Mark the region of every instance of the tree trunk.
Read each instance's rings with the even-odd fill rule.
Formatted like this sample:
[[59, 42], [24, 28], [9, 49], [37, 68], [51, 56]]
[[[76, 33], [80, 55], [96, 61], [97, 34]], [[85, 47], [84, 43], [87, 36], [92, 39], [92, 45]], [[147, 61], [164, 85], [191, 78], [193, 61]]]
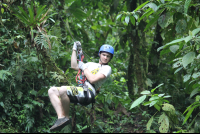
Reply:
[[[149, 66], [149, 70], [148, 70], [150, 78], [154, 80], [159, 80], [155, 77], [157, 77], [159, 73], [159, 69], [158, 67], [160, 56], [160, 52], [157, 51], [158, 48], [162, 46], [162, 40], [163, 42], [161, 35], [161, 28], [157, 23], [156, 32], [154, 38], [154, 42], [153, 40], [154, 44], [153, 42], [150, 53], [149, 60], [150, 65]], [[161, 83], [159, 83], [156, 81], [154, 82], [152, 87], [155, 87], [159, 85]]]
[[[134, 99], [135, 93], [139, 94], [141, 92], [145, 89], [145, 79], [144, 77], [146, 72], [144, 71], [146, 67], [145, 68], [144, 59], [145, 55], [141, 55], [147, 53], [142, 51], [144, 51], [143, 46], [140, 42], [141, 42], [138, 33], [139, 30], [143, 31], [143, 27], [142, 29], [138, 29], [142, 27], [139, 27], [135, 26], [131, 24], [129, 28], [131, 29], [129, 33], [130, 39], [131, 40], [129, 44], [130, 50], [130, 56], [128, 70], [128, 79], [127, 84], [130, 98]], [[138, 1], [134, 0], [129, 3], [130, 7], [129, 12], [131, 12], [137, 8], [137, 2]], [[143, 25], [142, 23], [141, 25]]]

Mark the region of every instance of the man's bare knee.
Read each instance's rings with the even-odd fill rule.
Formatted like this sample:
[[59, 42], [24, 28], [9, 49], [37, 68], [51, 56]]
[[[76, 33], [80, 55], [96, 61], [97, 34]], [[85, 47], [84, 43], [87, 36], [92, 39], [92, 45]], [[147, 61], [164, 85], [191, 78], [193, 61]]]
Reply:
[[59, 94], [62, 95], [67, 94], [67, 88], [65, 87], [61, 87], [59, 91]]
[[58, 89], [55, 87], [51, 87], [48, 91], [48, 95], [54, 94], [59, 95], [58, 93]]

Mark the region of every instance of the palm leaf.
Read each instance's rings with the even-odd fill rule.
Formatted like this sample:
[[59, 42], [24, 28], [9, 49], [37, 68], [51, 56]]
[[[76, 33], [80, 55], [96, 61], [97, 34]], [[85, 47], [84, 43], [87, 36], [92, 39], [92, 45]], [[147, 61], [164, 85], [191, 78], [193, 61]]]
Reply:
[[25, 17], [20, 14], [14, 14], [20, 21], [27, 25], [29, 25], [30, 24], [28, 20], [25, 18], [23, 18]]
[[[43, 7], [39, 7], [37, 10], [37, 14], [35, 18], [37, 20], [39, 20], [43, 17], [40, 18], [41, 15], [46, 13], [43, 12], [45, 12], [44, 9], [46, 6], [45, 4]], [[48, 11], [48, 10], [47, 9], [47, 11]]]
[[33, 24], [34, 22], [34, 13], [33, 6], [33, 2], [31, 2], [31, 7], [28, 8], [29, 13], [30, 17], [30, 23]]
[[19, 10], [23, 13], [24, 17], [28, 19], [29, 18], [28, 14], [24, 11], [22, 7], [18, 6]]

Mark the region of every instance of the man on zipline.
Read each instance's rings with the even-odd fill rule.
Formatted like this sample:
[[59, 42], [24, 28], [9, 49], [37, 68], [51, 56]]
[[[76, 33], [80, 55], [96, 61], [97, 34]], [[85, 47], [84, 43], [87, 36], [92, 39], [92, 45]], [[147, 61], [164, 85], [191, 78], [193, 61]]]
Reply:
[[54, 125], [50, 128], [51, 131], [60, 129], [67, 125], [71, 122], [71, 120], [69, 116], [70, 102], [74, 103], [78, 103], [82, 105], [87, 105], [93, 102], [94, 99], [96, 94], [96, 90], [100, 88], [101, 86], [111, 74], [111, 68], [108, 64], [108, 62], [112, 59], [114, 52], [114, 48], [111, 46], [106, 44], [101, 46], [101, 47], [98, 54], [100, 58], [99, 63], [89, 62], [85, 64], [81, 61], [80, 60], [78, 64], [77, 61], [77, 51], [82, 48], [81, 47], [81, 43], [79, 41], [75, 41], [77, 42], [74, 42], [71, 59], [71, 68], [78, 71], [80, 68], [83, 72], [87, 79], [84, 83], [85, 86], [81, 87], [82, 86], [76, 87], [70, 86], [52, 87], [48, 90], [48, 94], [50, 98], [50, 100], [57, 114], [58, 118]]

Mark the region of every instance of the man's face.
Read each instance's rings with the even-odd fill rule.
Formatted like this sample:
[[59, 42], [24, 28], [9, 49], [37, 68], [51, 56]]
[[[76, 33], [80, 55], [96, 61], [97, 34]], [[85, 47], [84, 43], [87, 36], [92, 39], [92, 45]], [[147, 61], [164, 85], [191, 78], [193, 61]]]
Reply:
[[100, 55], [100, 59], [103, 64], [105, 64], [109, 62], [111, 58], [111, 54], [110, 54], [106, 52], [101, 52]]

